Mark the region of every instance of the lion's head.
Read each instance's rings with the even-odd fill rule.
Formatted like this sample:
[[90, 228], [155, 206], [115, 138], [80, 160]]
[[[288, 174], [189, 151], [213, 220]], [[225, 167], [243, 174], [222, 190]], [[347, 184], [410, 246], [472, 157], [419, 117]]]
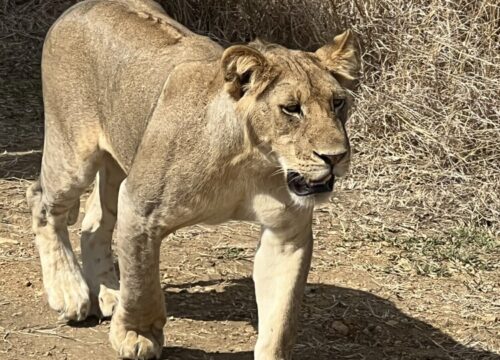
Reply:
[[353, 89], [360, 65], [359, 53], [352, 34], [348, 31], [334, 38], [333, 42], [312, 53], [288, 49], [274, 44], [266, 44], [259, 41], [251, 43], [247, 46], [240, 45], [232, 46], [225, 51], [222, 60], [222, 67], [225, 75], [226, 89], [236, 102], [236, 112], [246, 119], [249, 133], [255, 144], [282, 169], [290, 191], [295, 199], [301, 202], [313, 198], [317, 194], [331, 191], [336, 177], [342, 175], [347, 171], [350, 160], [350, 146], [345, 128], [350, 102], [349, 90]]

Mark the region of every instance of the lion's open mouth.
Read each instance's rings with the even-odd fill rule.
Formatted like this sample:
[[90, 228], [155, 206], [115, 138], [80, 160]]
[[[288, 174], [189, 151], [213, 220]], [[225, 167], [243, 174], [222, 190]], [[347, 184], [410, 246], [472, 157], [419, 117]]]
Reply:
[[330, 192], [333, 190], [335, 179], [334, 175], [332, 174], [329, 179], [324, 182], [307, 182], [304, 177], [297, 172], [293, 171], [287, 171], [287, 181], [289, 189], [295, 194], [299, 196], [306, 196], [319, 193]]

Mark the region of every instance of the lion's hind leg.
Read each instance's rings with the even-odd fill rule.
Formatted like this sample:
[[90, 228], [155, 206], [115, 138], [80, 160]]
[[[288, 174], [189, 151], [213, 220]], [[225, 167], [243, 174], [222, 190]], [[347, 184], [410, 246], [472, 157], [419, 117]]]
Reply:
[[81, 246], [82, 251], [83, 273], [90, 289], [91, 297], [94, 303], [92, 311], [97, 315], [110, 318], [118, 301], [119, 283], [114, 264], [111, 246], [113, 233], [117, 216], [117, 204], [119, 187], [125, 176], [122, 170], [109, 155], [105, 155], [103, 161], [96, 178], [93, 192], [87, 201], [85, 215], [82, 225]]
[[36, 238], [36, 243], [40, 257], [44, 285], [49, 304], [54, 310], [58, 311], [63, 319], [77, 321], [83, 320], [88, 316], [91, 305], [88, 286], [84, 279], [79, 265], [71, 246], [67, 225], [72, 220], [74, 209], [78, 203], [80, 195], [92, 180], [95, 175], [98, 153], [83, 157], [79, 156], [63, 142], [53, 140], [53, 132], [48, 137], [44, 151], [40, 179], [33, 184], [27, 191], [27, 198], [32, 211], [32, 223]]

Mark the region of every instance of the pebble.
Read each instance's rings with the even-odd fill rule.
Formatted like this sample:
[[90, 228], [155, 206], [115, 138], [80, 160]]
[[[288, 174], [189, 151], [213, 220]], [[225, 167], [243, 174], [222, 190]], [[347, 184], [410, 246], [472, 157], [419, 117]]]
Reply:
[[348, 335], [350, 331], [347, 325], [346, 325], [341, 321], [337, 321], [339, 320], [332, 322], [332, 327], [335, 331], [344, 336], [346, 336]]

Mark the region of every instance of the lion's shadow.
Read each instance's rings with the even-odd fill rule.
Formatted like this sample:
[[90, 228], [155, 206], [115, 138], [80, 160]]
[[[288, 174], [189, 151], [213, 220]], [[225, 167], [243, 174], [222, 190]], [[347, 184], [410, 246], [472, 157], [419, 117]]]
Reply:
[[[367, 292], [323, 284], [309, 284], [305, 295], [301, 321], [302, 325], [294, 352], [294, 358], [303, 360], [336, 359], [367, 359], [371, 360], [384, 359], [404, 360], [409, 359], [483, 359], [500, 360], [500, 355], [462, 345], [438, 329], [429, 324], [411, 317], [403, 313], [391, 302]], [[166, 289], [168, 316], [204, 321], [246, 321], [255, 327], [257, 323], [257, 313], [252, 279], [242, 278], [229, 283], [222, 292], [213, 290], [194, 292], [187, 289], [213, 289], [214, 285], [220, 285], [222, 281], [199, 282], [191, 284], [178, 284], [170, 286]], [[247, 360], [253, 360], [253, 352], [221, 353], [208, 353], [201, 350], [165, 347], [162, 358], [171, 360], [180, 359]]]

